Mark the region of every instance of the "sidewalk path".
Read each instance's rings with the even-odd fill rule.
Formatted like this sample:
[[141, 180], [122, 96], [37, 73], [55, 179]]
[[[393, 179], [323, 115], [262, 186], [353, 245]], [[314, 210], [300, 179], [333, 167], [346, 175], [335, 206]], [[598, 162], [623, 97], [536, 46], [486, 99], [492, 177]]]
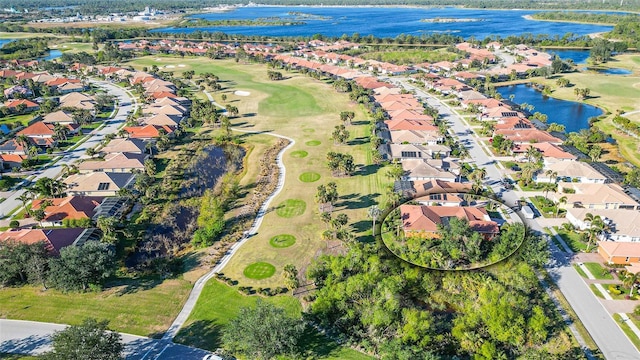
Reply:
[[280, 171], [277, 187], [274, 191], [265, 201], [260, 208], [252, 226], [242, 239], [233, 245], [214, 268], [206, 274], [197, 280], [184, 306], [172, 324], [164, 335], [162, 339], [166, 341], [173, 339], [184, 324], [193, 310], [202, 291], [206, 283], [217, 273], [220, 273], [240, 247], [256, 234], [260, 226], [272, 200], [278, 195], [283, 188], [286, 176], [286, 169], [282, 160], [283, 154], [296, 143], [294, 139], [273, 133], [268, 133], [242, 130], [233, 128], [234, 131], [248, 133], [257, 133], [269, 135], [288, 140], [291, 142], [278, 153], [276, 160], [277, 165]]

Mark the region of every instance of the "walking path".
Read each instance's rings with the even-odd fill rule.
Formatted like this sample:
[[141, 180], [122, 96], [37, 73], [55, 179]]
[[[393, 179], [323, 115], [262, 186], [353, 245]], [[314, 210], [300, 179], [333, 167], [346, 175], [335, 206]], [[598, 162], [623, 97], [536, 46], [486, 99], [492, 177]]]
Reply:
[[168, 342], [175, 337], [179, 330], [184, 324], [193, 310], [202, 291], [206, 283], [217, 273], [221, 272], [241, 246], [249, 240], [252, 236], [256, 234], [260, 226], [272, 200], [280, 193], [284, 186], [286, 174], [286, 169], [282, 160], [283, 154], [296, 143], [294, 139], [277, 134], [243, 130], [233, 128], [233, 131], [248, 133], [257, 133], [269, 135], [288, 140], [290, 143], [279, 152], [276, 158], [276, 162], [280, 172], [277, 186], [273, 193], [267, 198], [260, 208], [251, 228], [245, 234], [240, 241], [234, 243], [217, 265], [209, 272], [197, 280], [184, 306], [172, 324], [164, 335], [162, 339]]

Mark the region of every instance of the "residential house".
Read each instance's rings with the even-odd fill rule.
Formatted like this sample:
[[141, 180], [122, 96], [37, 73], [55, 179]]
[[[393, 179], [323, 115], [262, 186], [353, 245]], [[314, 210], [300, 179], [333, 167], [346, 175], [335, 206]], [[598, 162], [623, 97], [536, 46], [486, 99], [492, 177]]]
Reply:
[[127, 188], [133, 185], [135, 178], [135, 174], [129, 173], [117, 173], [95, 172], [90, 173], [74, 174], [63, 180], [67, 186], [67, 194], [74, 196], [116, 196], [119, 190]]
[[171, 136], [174, 131], [174, 128], [169, 126], [146, 125], [140, 126], [124, 127], [124, 130], [128, 133], [130, 138], [148, 140], [156, 139], [166, 134], [166, 135]]
[[10, 139], [0, 145], [0, 153], [5, 154], [11, 154], [26, 155], [28, 150], [23, 144], [18, 142], [14, 139]]
[[610, 209], [606, 210], [598, 209], [571, 208], [567, 210], [566, 219], [578, 229], [584, 230], [590, 227], [590, 222], [585, 220], [586, 213], [595, 216], [599, 216], [608, 227], [609, 230], [599, 236], [600, 240], [616, 241], [617, 242], [640, 242], [640, 212], [617, 209]]
[[14, 100], [9, 100], [4, 103], [4, 106], [8, 108], [11, 112], [16, 113], [27, 113], [39, 110], [39, 105], [32, 101], [25, 99], [12, 99]]
[[8, 88], [3, 91], [5, 98], [9, 99], [29, 97], [29, 96], [33, 95], [32, 90], [27, 87], [20, 85], [15, 85]]
[[578, 158], [576, 156], [566, 151], [560, 146], [553, 143], [545, 142], [540, 143], [522, 144], [516, 144], [512, 150], [512, 152], [520, 157], [524, 158], [524, 155], [529, 147], [533, 147], [543, 154], [544, 162], [545, 166], [549, 166], [551, 164], [555, 162], [562, 161], [574, 161]]
[[148, 154], [120, 153], [110, 153], [105, 156], [104, 160], [88, 160], [84, 161], [77, 166], [80, 173], [99, 172], [119, 173], [124, 172], [131, 172], [134, 170], [144, 171], [144, 161], [148, 158]]
[[636, 210], [640, 210], [640, 205], [617, 184], [583, 183], [568, 183], [562, 182], [558, 184], [558, 191], [549, 195], [553, 201], [558, 202], [560, 198], [566, 197], [566, 203], [561, 207], [570, 208], [601, 209], [615, 209]]
[[506, 138], [513, 141], [514, 144], [531, 143], [538, 143], [547, 142], [555, 144], [561, 144], [562, 140], [551, 135], [547, 132], [533, 128], [529, 128], [527, 129], [500, 129], [494, 131], [494, 135], [501, 135]]
[[96, 209], [102, 202], [106, 198], [102, 197], [82, 196], [71, 196], [63, 198], [43, 199], [37, 199], [32, 202], [32, 209], [37, 210], [41, 208], [42, 204], [46, 201], [52, 203], [44, 209], [45, 213], [45, 218], [41, 221], [42, 225], [47, 227], [63, 225], [63, 220], [76, 220], [89, 219], [93, 218]]
[[628, 265], [640, 262], [640, 243], [628, 242], [622, 242], [600, 241], [598, 244], [598, 252], [608, 264]]
[[410, 130], [395, 130], [390, 132], [391, 142], [398, 144], [431, 145], [435, 145], [440, 143], [444, 141], [444, 137], [440, 133], [436, 131]]
[[177, 127], [181, 120], [179, 116], [162, 114], [156, 114], [150, 117], [142, 119], [143, 123], [149, 125], [164, 126], [168, 126]]
[[443, 160], [413, 159], [403, 159], [401, 162], [401, 166], [405, 173], [403, 180], [417, 181], [424, 180], [432, 180], [455, 181], [459, 177], [455, 174], [459, 172], [459, 166], [458, 164], [447, 159]]
[[13, 154], [0, 154], [0, 163], [2, 164], [2, 168], [7, 169], [20, 168], [22, 165], [23, 161], [27, 159], [27, 155]]
[[132, 138], [117, 138], [112, 140], [104, 147], [99, 151], [106, 154], [115, 153], [127, 153], [142, 154], [147, 152], [146, 144], [143, 140]]
[[394, 143], [385, 145], [388, 147], [388, 157], [395, 160], [406, 159], [425, 159], [446, 158], [450, 156], [451, 150], [448, 146], [438, 144], [434, 145], [400, 144], [395, 144]]
[[[608, 178], [603, 175], [588, 164], [580, 161], [560, 161], [547, 165], [542, 172], [536, 174], [533, 179], [537, 182], [555, 182], [559, 181], [587, 183], [598, 183], [603, 184], [608, 182]], [[547, 171], [553, 172], [555, 176], [551, 176], [547, 175]]]
[[72, 108], [88, 110], [92, 111], [95, 110], [95, 99], [82, 93], [74, 92], [61, 96], [59, 101], [61, 108]]
[[55, 256], [59, 255], [62, 248], [73, 245], [79, 245], [87, 240], [100, 240], [94, 229], [74, 228], [65, 228], [63, 229], [26, 229], [10, 230], [0, 233], [0, 242], [14, 241], [19, 243], [28, 244], [33, 244], [43, 242], [47, 250], [50, 254]]
[[456, 218], [468, 221], [469, 224], [472, 229], [482, 234], [488, 239], [495, 237], [499, 232], [499, 227], [497, 223], [492, 221], [486, 210], [480, 207], [460, 206], [436, 206], [414, 205], [400, 205], [401, 218], [403, 222], [403, 228], [405, 235], [410, 236], [438, 237], [439, 226], [447, 226], [451, 218]]
[[65, 125], [70, 124], [76, 123], [75, 119], [73, 118], [73, 114], [67, 111], [60, 110], [49, 114], [45, 115], [42, 121], [43, 122], [48, 124], [57, 123]]

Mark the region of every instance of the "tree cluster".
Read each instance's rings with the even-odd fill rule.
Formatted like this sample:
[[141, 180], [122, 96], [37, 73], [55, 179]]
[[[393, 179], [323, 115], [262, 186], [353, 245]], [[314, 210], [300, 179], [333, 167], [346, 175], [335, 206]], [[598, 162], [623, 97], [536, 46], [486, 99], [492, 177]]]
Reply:
[[26, 244], [14, 242], [4, 242], [0, 248], [0, 284], [7, 286], [23, 285], [28, 283], [41, 285], [45, 288], [51, 286], [62, 291], [85, 291], [91, 287], [99, 287], [103, 285], [105, 280], [114, 273], [115, 269], [114, 251], [109, 245], [95, 241], [89, 241], [81, 246], [68, 246], [60, 250], [60, 257], [50, 257], [44, 243]]

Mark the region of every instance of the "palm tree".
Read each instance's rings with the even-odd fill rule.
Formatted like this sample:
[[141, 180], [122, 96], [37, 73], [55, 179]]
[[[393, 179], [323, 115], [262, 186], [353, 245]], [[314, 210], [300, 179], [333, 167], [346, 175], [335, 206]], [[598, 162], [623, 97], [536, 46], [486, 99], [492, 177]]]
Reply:
[[532, 146], [529, 146], [526, 151], [525, 153], [526, 159], [527, 157], [528, 162], [533, 162], [533, 161], [537, 156], [539, 154], [538, 149]]
[[16, 136], [15, 140], [17, 144], [21, 145], [25, 150], [25, 154], [26, 153], [28, 152], [26, 150], [29, 148], [30, 142], [29, 138], [26, 135], [22, 134], [17, 136]]
[[26, 209], [27, 207], [27, 202], [31, 201], [32, 199], [31, 193], [30, 193], [27, 191], [26, 191], [22, 193], [17, 199], [22, 202], [24, 208]]
[[28, 148], [27, 153], [28, 157], [31, 158], [35, 157], [38, 155], [39, 151], [38, 147], [34, 146], [32, 146]]
[[630, 287], [629, 297], [633, 296], [632, 295], [635, 284], [640, 277], [640, 274], [634, 274], [630, 272], [627, 272], [622, 280], [624, 286], [626, 286]]
[[548, 182], [550, 183], [544, 183], [543, 185], [543, 189], [545, 193], [545, 197], [548, 201], [548, 192], [556, 189], [556, 184], [554, 183]]
[[372, 235], [376, 236], [375, 235], [375, 225], [377, 217], [379, 217], [381, 214], [382, 212], [375, 204], [368, 209], [368, 216], [372, 218], [373, 222], [372, 227]]
[[[551, 183], [553, 178], [557, 178], [558, 173], [550, 169], [545, 172], [545, 173], [549, 178], [549, 183]], [[557, 180], [555, 180], [552, 182], [557, 182]]]
[[589, 222], [589, 226], [586, 230], [588, 234], [588, 239], [587, 252], [590, 252], [591, 244], [596, 236], [602, 233], [606, 229], [606, 225], [602, 219], [599, 215], [595, 215], [595, 216], [591, 213], [587, 213], [585, 216], [584, 221]]
[[558, 198], [558, 202], [556, 205], [556, 210], [555, 217], [558, 217], [560, 209], [560, 205], [562, 204], [566, 204], [567, 202], [567, 198], [566, 196], [562, 196], [559, 200]]

